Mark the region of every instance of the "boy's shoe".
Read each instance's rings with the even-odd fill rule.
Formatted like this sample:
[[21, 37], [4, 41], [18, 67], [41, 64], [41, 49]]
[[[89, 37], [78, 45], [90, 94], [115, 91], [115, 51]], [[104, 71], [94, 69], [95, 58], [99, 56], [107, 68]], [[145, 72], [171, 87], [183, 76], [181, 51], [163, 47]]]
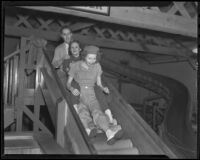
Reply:
[[120, 125], [117, 125], [113, 127], [112, 128], [107, 130], [106, 132], [107, 140], [107, 144], [112, 145], [117, 141], [115, 140], [118, 140], [122, 138], [123, 134], [123, 133], [122, 129]]
[[90, 129], [88, 128], [87, 128], [86, 131], [89, 137], [92, 138], [96, 136], [98, 132], [99, 131], [95, 128]]
[[109, 119], [109, 121], [110, 125], [114, 126], [117, 125], [117, 120], [113, 118], [113, 116], [110, 109], [106, 109], [108, 110], [105, 110], [105, 113]]
[[96, 136], [98, 132], [97, 128], [93, 128], [90, 133], [89, 136], [91, 138], [96, 137]]

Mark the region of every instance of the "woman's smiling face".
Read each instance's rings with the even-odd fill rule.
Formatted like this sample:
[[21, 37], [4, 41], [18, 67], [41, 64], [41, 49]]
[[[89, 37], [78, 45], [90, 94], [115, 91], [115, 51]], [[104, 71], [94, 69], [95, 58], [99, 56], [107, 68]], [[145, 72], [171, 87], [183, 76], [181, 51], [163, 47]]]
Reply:
[[85, 58], [85, 62], [86, 60], [87, 65], [91, 65], [95, 63], [96, 61], [96, 59], [97, 55], [95, 54], [90, 54], [92, 53], [88, 54], [87, 54]]
[[70, 50], [72, 54], [74, 57], [78, 57], [80, 54], [81, 49], [78, 43], [77, 42], [73, 42], [70, 47]]

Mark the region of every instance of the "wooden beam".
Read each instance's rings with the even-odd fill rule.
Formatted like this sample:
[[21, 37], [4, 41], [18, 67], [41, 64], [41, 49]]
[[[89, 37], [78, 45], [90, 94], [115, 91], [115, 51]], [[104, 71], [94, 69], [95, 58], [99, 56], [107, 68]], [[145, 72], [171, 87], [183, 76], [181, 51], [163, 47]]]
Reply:
[[187, 18], [192, 19], [192, 18], [189, 14], [184, 6], [185, 5], [183, 4], [187, 2], [174, 2], [173, 3], [179, 11], [179, 13], [180, 11], [182, 15]]
[[20, 50], [19, 52], [19, 49], [17, 50], [5, 57], [4, 58], [4, 62], [8, 59], [18, 54], [19, 54]]
[[73, 32], [86, 28], [90, 27], [96, 23], [90, 23], [82, 22], [78, 22], [73, 25], [69, 27], [71, 28]]
[[[91, 44], [96, 45], [101, 47], [117, 49], [122, 50], [137, 51], [142, 52], [162, 54], [175, 56], [173, 55], [176, 54], [177, 54], [178, 50], [174, 48], [170, 48], [166, 47], [151, 45], [145, 45], [145, 47], [140, 44], [133, 42], [126, 42], [122, 41], [105, 39], [101, 38], [86, 36], [85, 36], [78, 34], [74, 34], [74, 39], [76, 39], [82, 42], [84, 42], [84, 44]], [[5, 27], [5, 35], [12, 36], [20, 36], [28, 37], [32, 35], [34, 35], [40, 38], [45, 38], [43, 39], [54, 41], [58, 41], [59, 37], [59, 32], [46, 31], [34, 29], [30, 29], [26, 28], [26, 29], [18, 27], [14, 27], [7, 25]]]
[[[38, 128], [39, 128], [53, 137], [52, 133], [51, 133], [47, 127], [37, 118], [39, 117], [35, 117], [35, 115], [25, 106], [23, 106], [23, 110], [25, 114], [26, 113], [29, 118], [35, 123], [37, 124]], [[34, 132], [36, 132], [35, 130]]]
[[9, 64], [10, 68], [9, 72], [9, 76], [8, 91], [8, 103], [11, 104], [12, 104], [12, 100], [13, 92], [12, 91], [13, 85], [12, 81], [13, 77], [13, 58], [9, 60]]
[[4, 129], [10, 125], [10, 124], [14, 122], [14, 107], [4, 107]]
[[55, 115], [56, 111], [56, 106], [51, 98], [48, 90], [46, 89], [44, 89], [40, 86], [39, 88], [43, 98], [44, 98], [45, 104], [47, 107], [50, 114], [51, 119], [54, 126], [55, 128], [56, 124], [56, 113]]
[[110, 12], [110, 16], [106, 16], [89, 13], [84, 12], [71, 9], [57, 7], [43, 6], [38, 7], [32, 6], [25, 6], [21, 7], [24, 8], [43, 11], [60, 13], [63, 14], [73, 15], [75, 16], [88, 18], [105, 22], [123, 25], [134, 27], [142, 28], [152, 30], [160, 31], [169, 33], [173, 34], [177, 34], [185, 36], [193, 37], [197, 38], [197, 21], [192, 20], [188, 20], [188, 19], [180, 16], [170, 15], [162, 12], [158, 13], [154, 11], [152, 11], [148, 9], [145, 10], [140, 7], [111, 7]]
[[9, 73], [9, 61], [5, 61], [7, 62], [4, 62], [4, 70], [5, 68], [4, 73], [4, 105], [7, 105], [8, 100], [7, 102], [8, 98], [8, 87]]
[[182, 59], [184, 60], [175, 60], [165, 61], [151, 62], [152, 65], [159, 64], [173, 63], [183, 62], [187, 62], [189, 60], [185, 59]]
[[19, 56], [14, 56], [14, 69], [13, 82], [14, 86], [13, 91], [13, 96], [14, 94], [13, 99], [13, 103], [14, 101], [13, 105], [15, 102], [15, 96], [17, 96], [17, 92], [19, 81], [18, 72], [19, 74]]
[[19, 72], [18, 71], [19, 75], [20, 79], [19, 78], [18, 93], [19, 93], [17, 98], [16, 99], [16, 105], [17, 115], [16, 120], [17, 118], [16, 125], [16, 131], [22, 131], [22, 117], [23, 115], [22, 108], [24, 105], [23, 99], [24, 93], [24, 73], [25, 57], [25, 51], [26, 53], [25, 47], [27, 46], [26, 43], [26, 39], [23, 37], [22, 36], [20, 43], [20, 49], [21, 47], [20, 53], [20, 57]]
[[33, 139], [33, 132], [31, 131], [25, 131], [21, 132], [4, 132], [4, 140], [8, 140], [19, 139]]

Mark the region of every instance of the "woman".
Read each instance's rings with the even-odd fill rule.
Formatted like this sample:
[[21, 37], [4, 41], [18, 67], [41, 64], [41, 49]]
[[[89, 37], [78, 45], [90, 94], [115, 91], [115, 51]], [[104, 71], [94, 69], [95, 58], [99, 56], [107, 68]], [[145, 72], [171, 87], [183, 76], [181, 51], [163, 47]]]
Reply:
[[[90, 128], [90, 124], [94, 122], [97, 127], [101, 128], [105, 133], [107, 137], [107, 144], [111, 144], [115, 143], [116, 139], [120, 139], [121, 138], [123, 133], [120, 125], [110, 125], [109, 120], [109, 118], [103, 113], [97, 100], [95, 95], [94, 88], [95, 82], [105, 93], [109, 93], [109, 89], [108, 88], [103, 86], [101, 80], [101, 76], [102, 72], [101, 67], [97, 60], [99, 59], [100, 53], [99, 48], [95, 46], [86, 46], [83, 51], [82, 53], [83, 57], [83, 60], [81, 61], [76, 62], [72, 64], [68, 73], [69, 75], [68, 79], [67, 84], [68, 89], [72, 92], [73, 95], [78, 96], [80, 95], [80, 103], [77, 107], [77, 111], [85, 128]], [[80, 90], [71, 86], [73, 79], [79, 84], [80, 88]]]

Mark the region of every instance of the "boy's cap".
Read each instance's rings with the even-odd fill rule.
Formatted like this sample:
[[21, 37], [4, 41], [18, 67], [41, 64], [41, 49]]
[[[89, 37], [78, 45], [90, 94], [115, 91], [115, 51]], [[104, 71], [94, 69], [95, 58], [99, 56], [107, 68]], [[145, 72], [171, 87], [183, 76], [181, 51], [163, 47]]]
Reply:
[[84, 47], [83, 51], [89, 54], [92, 53], [93, 54], [97, 54], [99, 52], [99, 48], [96, 46], [91, 45], [89, 46]]

